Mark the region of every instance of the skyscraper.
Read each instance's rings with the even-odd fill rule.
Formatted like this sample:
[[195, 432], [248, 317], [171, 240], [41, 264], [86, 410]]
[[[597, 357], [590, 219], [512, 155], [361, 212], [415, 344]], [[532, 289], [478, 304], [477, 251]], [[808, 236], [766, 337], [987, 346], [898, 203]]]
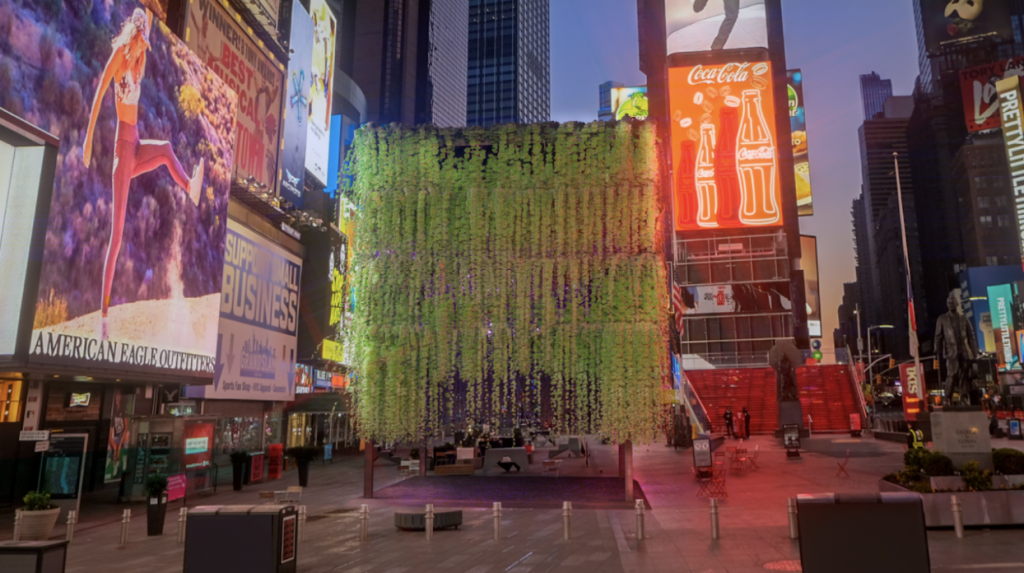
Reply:
[[550, 43], [549, 0], [468, 0], [469, 8], [467, 93], [467, 124], [485, 126], [503, 123], [528, 123], [548, 121], [550, 116]]
[[860, 87], [864, 111], [864, 120], [872, 120], [876, 115], [884, 112], [884, 105], [886, 100], [893, 95], [892, 82], [888, 79], [882, 79], [875, 71], [870, 74], [860, 76]]

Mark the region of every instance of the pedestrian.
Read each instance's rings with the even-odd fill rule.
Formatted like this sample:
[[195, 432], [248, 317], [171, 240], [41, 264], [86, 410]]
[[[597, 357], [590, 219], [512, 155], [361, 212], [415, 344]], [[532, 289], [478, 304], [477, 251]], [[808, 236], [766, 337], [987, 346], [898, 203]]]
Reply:
[[[725, 16], [718, 33], [711, 46], [711, 50], [716, 51], [724, 49], [725, 45], [729, 38], [739, 18], [740, 8], [740, 0], [723, 0]], [[699, 13], [703, 11], [708, 3], [708, 0], [695, 0], [693, 7], [695, 13]]]
[[749, 439], [750, 435], [750, 427], [751, 417], [748, 411], [747, 407], [743, 407], [742, 412], [742, 419], [744, 427], [744, 437]]
[[735, 437], [734, 434], [733, 423], [734, 415], [731, 409], [731, 407], [727, 407], [723, 417], [724, 418], [727, 431], [727, 436], [731, 438]]

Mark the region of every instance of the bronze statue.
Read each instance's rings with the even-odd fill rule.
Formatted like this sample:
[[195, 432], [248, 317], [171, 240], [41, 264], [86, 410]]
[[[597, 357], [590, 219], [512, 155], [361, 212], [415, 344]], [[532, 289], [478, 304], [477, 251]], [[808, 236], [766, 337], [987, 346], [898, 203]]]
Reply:
[[948, 312], [937, 319], [934, 346], [936, 354], [935, 367], [937, 371], [943, 358], [946, 363], [946, 375], [944, 387], [945, 395], [945, 402], [951, 404], [954, 391], [963, 395], [963, 385], [970, 380], [971, 363], [978, 355], [977, 339], [970, 321], [959, 313], [959, 301], [957, 296], [951, 295], [947, 301]]

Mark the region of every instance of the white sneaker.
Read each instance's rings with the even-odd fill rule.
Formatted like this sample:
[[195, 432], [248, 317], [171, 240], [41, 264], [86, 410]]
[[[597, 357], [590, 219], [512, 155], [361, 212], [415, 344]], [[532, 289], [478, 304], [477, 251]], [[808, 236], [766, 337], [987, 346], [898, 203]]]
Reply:
[[204, 159], [201, 159], [199, 164], [196, 167], [189, 186], [189, 195], [193, 203], [198, 206], [203, 187], [204, 171]]

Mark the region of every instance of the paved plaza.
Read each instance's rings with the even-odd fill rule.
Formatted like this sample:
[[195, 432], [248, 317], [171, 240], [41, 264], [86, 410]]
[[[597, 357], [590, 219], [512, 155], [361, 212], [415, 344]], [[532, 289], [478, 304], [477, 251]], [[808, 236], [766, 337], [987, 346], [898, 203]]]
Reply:
[[[634, 509], [576, 509], [572, 515], [572, 540], [562, 540], [562, 510], [547, 508], [505, 508], [502, 520], [502, 540], [493, 542], [491, 509], [464, 506], [464, 524], [459, 530], [438, 531], [428, 543], [424, 533], [400, 532], [393, 527], [394, 509], [422, 508], [422, 504], [399, 500], [362, 500], [362, 458], [348, 458], [312, 468], [310, 486], [302, 496], [309, 517], [299, 549], [299, 572], [387, 573], [456, 571], [469, 573], [582, 572], [742, 573], [760, 571], [799, 571], [799, 545], [788, 538], [786, 499], [801, 493], [842, 492], [876, 492], [878, 477], [901, 466], [903, 447], [898, 444], [839, 436], [815, 437], [799, 460], [788, 460], [776, 440], [756, 436], [747, 446], [760, 448], [759, 471], [732, 473], [728, 479], [728, 499], [721, 501], [721, 540], [711, 540], [708, 499], [696, 497], [697, 485], [691, 475], [691, 452], [658, 445], [637, 447], [634, 456], [635, 476], [651, 508], [646, 513], [646, 538], [638, 542]], [[170, 510], [164, 537], [146, 538], [144, 508], [137, 505], [129, 545], [118, 548], [120, 509], [85, 511], [69, 554], [68, 572], [147, 573], [181, 571], [184, 547], [175, 542], [177, 510]], [[961, 541], [950, 531], [929, 532], [933, 571], [1007, 572], [1024, 570], [1024, 534], [1019, 529], [969, 530]], [[280, 489], [297, 481], [293, 471], [277, 482], [247, 487], [243, 492], [224, 491], [196, 502], [205, 505], [257, 504], [260, 489]], [[617, 466], [614, 446], [595, 446], [589, 468], [580, 460], [568, 460], [567, 469], [591, 476], [614, 476]], [[865, 531], [862, 546], [883, 561], [887, 553], [900, 550]], [[378, 461], [375, 486], [379, 490], [398, 482], [397, 467]], [[358, 507], [364, 502], [371, 507], [370, 541], [358, 542]], [[836, 477], [837, 464], [850, 449], [849, 477]]]

